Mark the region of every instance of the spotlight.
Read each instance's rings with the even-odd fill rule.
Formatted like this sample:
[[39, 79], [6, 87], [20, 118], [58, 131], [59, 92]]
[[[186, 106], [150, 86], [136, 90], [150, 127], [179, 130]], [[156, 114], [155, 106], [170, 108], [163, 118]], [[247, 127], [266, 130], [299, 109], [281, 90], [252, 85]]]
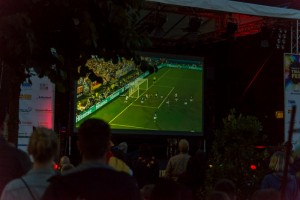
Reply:
[[277, 31], [276, 47], [278, 49], [280, 49], [284, 50], [285, 48], [287, 36], [287, 30], [285, 29], [279, 28]]

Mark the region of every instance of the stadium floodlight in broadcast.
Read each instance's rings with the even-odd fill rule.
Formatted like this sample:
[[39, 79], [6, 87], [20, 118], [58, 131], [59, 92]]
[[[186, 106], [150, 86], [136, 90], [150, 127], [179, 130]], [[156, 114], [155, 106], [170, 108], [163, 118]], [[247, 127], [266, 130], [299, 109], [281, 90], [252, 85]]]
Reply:
[[148, 53], [140, 53], [141, 59], [156, 67], [157, 65], [157, 71], [153, 73], [149, 73], [149, 71], [143, 71], [130, 60], [121, 59], [120, 63], [116, 64], [109, 62], [105, 62], [100, 59], [94, 60], [91, 69], [96, 70], [95, 73], [101, 75], [104, 81], [103, 84], [90, 81], [88, 77], [79, 79], [77, 83], [76, 107], [75, 129], [87, 118], [99, 118], [103, 119], [109, 123], [114, 133], [119, 134], [125, 134], [176, 135], [180, 134], [187, 135], [201, 136], [203, 132], [203, 98], [204, 92], [203, 87], [204, 81], [203, 62], [202, 58]]

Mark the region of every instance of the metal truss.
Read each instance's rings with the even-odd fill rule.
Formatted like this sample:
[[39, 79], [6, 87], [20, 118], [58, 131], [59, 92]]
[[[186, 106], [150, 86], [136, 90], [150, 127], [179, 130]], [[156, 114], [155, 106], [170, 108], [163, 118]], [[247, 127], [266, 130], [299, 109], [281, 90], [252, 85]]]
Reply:
[[299, 20], [295, 20], [297, 21], [291, 23], [291, 28], [290, 26], [291, 31], [291, 35], [289, 36], [291, 37], [290, 42], [290, 53], [297, 54], [299, 54], [299, 37], [300, 25]]

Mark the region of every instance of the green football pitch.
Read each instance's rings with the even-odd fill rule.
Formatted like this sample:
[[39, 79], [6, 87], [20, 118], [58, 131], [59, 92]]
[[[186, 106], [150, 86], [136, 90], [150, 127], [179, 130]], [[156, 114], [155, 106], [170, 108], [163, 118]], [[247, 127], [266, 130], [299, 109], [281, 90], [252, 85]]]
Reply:
[[[186, 69], [170, 68], [165, 67], [147, 77], [148, 81], [148, 89], [139, 91], [140, 94], [138, 98], [129, 97], [127, 102], [124, 97], [128, 96], [128, 91], [120, 96], [88, 117], [91, 118], [100, 118], [110, 123], [112, 129], [125, 129], [148, 130], [173, 131], [203, 132], [203, 126], [203, 71]], [[154, 76], [156, 80], [154, 81]], [[77, 126], [81, 123], [79, 122]]]

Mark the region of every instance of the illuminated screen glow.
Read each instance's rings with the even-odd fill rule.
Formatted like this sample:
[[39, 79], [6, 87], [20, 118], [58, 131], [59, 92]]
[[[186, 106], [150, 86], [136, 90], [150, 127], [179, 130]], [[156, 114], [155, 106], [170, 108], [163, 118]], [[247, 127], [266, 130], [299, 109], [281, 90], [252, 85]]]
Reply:
[[76, 129], [86, 118], [99, 118], [108, 122], [115, 133], [134, 134], [182, 134], [201, 135], [203, 131], [203, 61], [199, 58], [188, 59], [184, 57], [166, 56], [157, 56], [143, 56], [141, 60], [146, 60], [151, 66], [157, 66], [157, 71], [152, 73], [140, 71], [140, 66], [135, 66], [133, 61], [122, 60], [117, 66], [110, 62], [106, 63], [102, 60], [95, 58], [92, 59], [93, 66], [91, 68], [97, 71], [96, 75], [101, 73], [104, 80], [103, 85], [96, 82], [92, 82], [87, 78], [81, 78], [77, 83], [77, 88]]

